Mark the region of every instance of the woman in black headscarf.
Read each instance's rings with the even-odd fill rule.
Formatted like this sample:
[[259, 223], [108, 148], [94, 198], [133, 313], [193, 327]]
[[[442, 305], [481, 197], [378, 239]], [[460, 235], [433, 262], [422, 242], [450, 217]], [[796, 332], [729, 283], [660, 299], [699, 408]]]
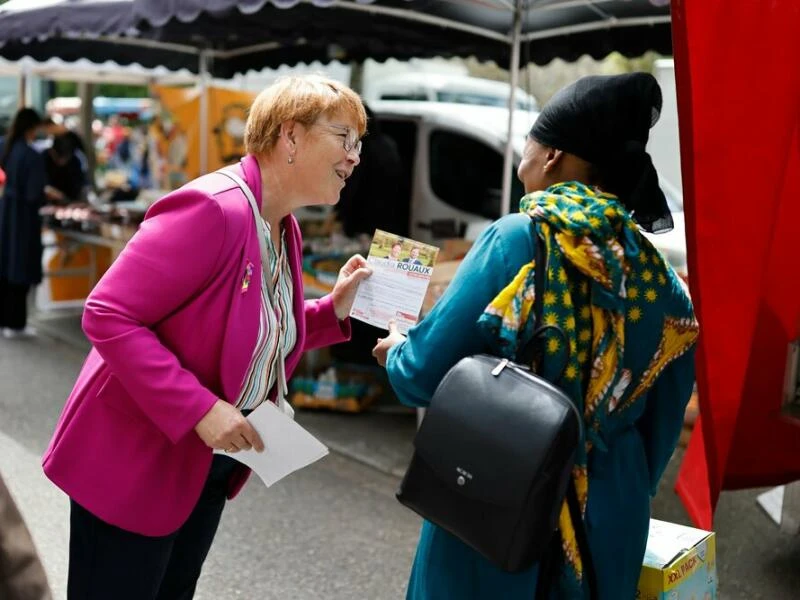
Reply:
[[[690, 300], [677, 275], [640, 231], [663, 231], [671, 227], [671, 218], [645, 145], [662, 105], [658, 83], [649, 75], [636, 73], [621, 76], [584, 78], [562, 90], [546, 105], [530, 133], [518, 171], [527, 195], [520, 201], [520, 214], [503, 217], [486, 230], [468, 254], [446, 292], [428, 316], [404, 338], [394, 328], [373, 350], [402, 402], [425, 407], [444, 374], [462, 357], [487, 351], [513, 360], [530, 339], [537, 324], [560, 327], [564, 337], [549, 329], [543, 338], [539, 372], [570, 396], [584, 418], [584, 439], [576, 455], [573, 476], [580, 503], [583, 523], [572, 522], [569, 510], [562, 509], [552, 553], [540, 564], [516, 575], [503, 572], [455, 537], [430, 522], [424, 523], [408, 590], [408, 599], [577, 599], [588, 597], [592, 562], [600, 600], [634, 599], [648, 533], [650, 499], [677, 442], [694, 379], [693, 348], [698, 331]], [[547, 252], [542, 324], [533, 321], [535, 235], [544, 240]], [[575, 535], [585, 529], [591, 553], [580, 552]]]

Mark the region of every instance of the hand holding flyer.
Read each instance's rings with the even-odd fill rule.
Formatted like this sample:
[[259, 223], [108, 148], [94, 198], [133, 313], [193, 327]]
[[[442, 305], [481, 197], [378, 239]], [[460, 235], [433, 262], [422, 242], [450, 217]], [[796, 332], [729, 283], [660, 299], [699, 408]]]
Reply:
[[367, 261], [373, 272], [369, 278], [361, 282], [350, 314], [352, 318], [386, 329], [390, 320], [394, 320], [403, 334], [417, 322], [439, 248], [403, 238], [380, 230], [376, 230]]

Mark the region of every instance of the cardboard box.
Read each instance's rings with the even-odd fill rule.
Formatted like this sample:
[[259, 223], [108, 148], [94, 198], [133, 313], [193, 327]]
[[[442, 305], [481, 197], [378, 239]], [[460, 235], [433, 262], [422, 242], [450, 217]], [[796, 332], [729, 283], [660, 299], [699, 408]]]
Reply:
[[432, 243], [440, 248], [437, 258], [437, 263], [456, 260], [461, 260], [467, 253], [473, 245], [473, 241], [460, 238], [437, 239]]
[[657, 520], [651, 519], [647, 546], [636, 596], [637, 600], [717, 600], [717, 589], [715, 533]]
[[426, 294], [423, 301], [420, 314], [424, 316], [430, 311], [449, 285], [462, 261], [460, 260], [443, 261], [437, 262], [434, 267]]

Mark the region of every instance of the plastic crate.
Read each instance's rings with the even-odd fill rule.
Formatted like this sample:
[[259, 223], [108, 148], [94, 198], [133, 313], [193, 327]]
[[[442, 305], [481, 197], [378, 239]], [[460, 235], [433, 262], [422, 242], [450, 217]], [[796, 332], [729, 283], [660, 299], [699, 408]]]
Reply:
[[384, 390], [383, 386], [376, 375], [367, 367], [349, 366], [333, 366], [313, 377], [303, 376], [294, 376], [290, 383], [290, 401], [294, 407], [308, 409], [324, 409], [345, 412], [356, 413], [364, 411], [380, 397]]

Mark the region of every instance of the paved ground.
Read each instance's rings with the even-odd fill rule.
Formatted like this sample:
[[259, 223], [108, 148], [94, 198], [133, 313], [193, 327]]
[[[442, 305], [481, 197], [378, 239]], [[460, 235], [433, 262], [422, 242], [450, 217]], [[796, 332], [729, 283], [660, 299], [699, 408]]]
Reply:
[[[336, 453], [268, 489], [255, 480], [227, 507], [217, 540], [208, 559], [196, 599], [317, 599], [336, 600], [402, 598], [420, 521], [396, 502], [393, 495], [398, 478]], [[44, 478], [38, 463], [82, 360], [83, 352], [43, 337], [31, 342], [10, 342], [0, 339], [0, 469], [24, 513], [41, 553], [58, 599], [65, 596], [67, 531], [67, 498]], [[414, 431], [414, 415], [396, 416], [400, 430]], [[341, 436], [340, 415], [332, 416], [331, 439]]]
[[[395, 501], [393, 493], [410, 451], [414, 425], [414, 414], [381, 412], [354, 416], [300, 412], [299, 420], [332, 448], [332, 455], [269, 489], [254, 480], [226, 510], [220, 532], [199, 585], [197, 599], [280, 599], [375, 600], [402, 598], [418, 529], [418, 519]], [[0, 339], [0, 470], [17, 498], [41, 552], [57, 598], [63, 598], [66, 571], [67, 499], [42, 476], [39, 461], [86, 350], [75, 318], [40, 323], [50, 333], [30, 342], [12, 342]], [[723, 494], [717, 515], [719, 577], [724, 600], [783, 599], [800, 598], [800, 538], [781, 534], [754, 503], [758, 490]], [[671, 490], [680, 457], [675, 456], [652, 509], [656, 518], [687, 523], [685, 513]]]

